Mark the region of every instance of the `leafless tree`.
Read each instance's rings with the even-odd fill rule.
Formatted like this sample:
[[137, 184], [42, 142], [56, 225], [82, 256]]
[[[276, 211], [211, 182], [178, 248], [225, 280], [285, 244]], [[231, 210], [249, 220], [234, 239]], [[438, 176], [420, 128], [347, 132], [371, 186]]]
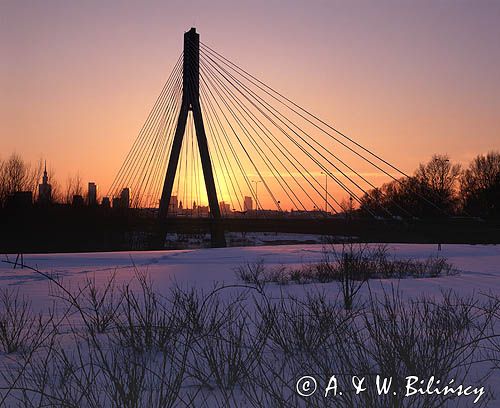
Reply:
[[1, 162], [0, 169], [0, 204], [3, 205], [8, 195], [15, 192], [26, 191], [36, 192], [37, 185], [42, 173], [42, 162], [40, 159], [36, 166], [33, 166], [29, 163], [23, 160], [18, 154], [14, 153], [5, 161]]
[[5, 163], [1, 158], [0, 160], [0, 208], [2, 207], [5, 200], [6, 192], [4, 187], [3, 177], [5, 165]]
[[476, 215], [489, 215], [500, 213], [499, 203], [500, 195], [500, 152], [491, 151], [485, 155], [478, 155], [464, 172], [461, 178], [461, 197], [466, 210]]
[[83, 187], [81, 179], [78, 173], [74, 176], [68, 176], [66, 183], [66, 187], [64, 196], [64, 200], [66, 204], [71, 204], [73, 199], [73, 195], [83, 195]]
[[356, 209], [356, 205], [351, 196], [350, 198], [345, 199], [347, 198], [342, 199], [340, 206], [343, 212], [347, 214], [349, 216], [353, 215], [352, 214]]
[[52, 167], [47, 170], [48, 176], [48, 181], [51, 185], [51, 194], [52, 202], [55, 203], [60, 203], [64, 202], [65, 198], [64, 192], [62, 187], [56, 176], [56, 172], [55, 171]]
[[429, 162], [420, 164], [414, 175], [410, 177], [406, 177], [384, 184], [380, 188], [372, 190], [364, 195], [361, 200], [361, 209], [366, 209], [375, 214], [386, 215], [385, 208], [393, 215], [409, 215], [420, 216], [452, 214], [456, 211], [459, 203], [459, 193], [460, 177], [462, 172], [460, 164], [453, 164], [447, 155], [434, 155]]
[[459, 184], [459, 180], [461, 173], [461, 166], [458, 164], [452, 164], [448, 155], [433, 155], [430, 161], [424, 164], [420, 164], [415, 175], [418, 180], [425, 184], [433, 191], [444, 198], [452, 199], [455, 195]]

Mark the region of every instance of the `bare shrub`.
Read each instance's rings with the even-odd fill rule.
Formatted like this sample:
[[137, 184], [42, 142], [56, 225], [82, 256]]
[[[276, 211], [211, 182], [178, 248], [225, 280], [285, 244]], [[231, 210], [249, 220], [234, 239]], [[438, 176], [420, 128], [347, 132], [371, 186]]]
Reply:
[[36, 336], [43, 327], [42, 318], [33, 316], [30, 303], [25, 298], [20, 296], [19, 290], [14, 290], [2, 289], [0, 292], [0, 345], [5, 353], [14, 353], [20, 351], [26, 351], [37, 336]]
[[265, 282], [271, 282], [276, 283], [280, 285], [287, 285], [290, 281], [290, 275], [288, 270], [286, 266], [280, 265], [281, 266], [276, 266], [265, 271], [264, 276], [265, 274]]
[[[278, 408], [301, 407], [315, 407], [320, 405], [314, 405], [315, 399], [307, 400], [300, 396], [295, 389], [295, 381], [299, 378], [304, 375], [304, 367], [289, 358], [282, 358], [280, 355], [268, 354], [265, 357], [259, 360], [249, 382], [243, 384], [242, 391], [248, 406], [255, 408], [268, 407]], [[323, 398], [323, 401], [328, 400]]]
[[282, 285], [289, 283], [290, 279], [290, 275], [286, 266], [282, 265], [269, 268], [265, 266], [264, 261], [262, 259], [252, 263], [246, 263], [240, 266], [235, 269], [236, 276], [242, 281], [249, 284], [254, 285], [258, 288], [262, 289], [266, 283], [273, 282]]
[[173, 337], [178, 327], [178, 317], [168, 309], [166, 302], [162, 301], [161, 297], [154, 291], [152, 282], [147, 278], [146, 274], [140, 272], [136, 269], [136, 278], [139, 283], [139, 289], [138, 293], [131, 289], [130, 285], [126, 285], [123, 290], [119, 317], [115, 319], [115, 323], [117, 334], [117, 338], [122, 346], [133, 349], [137, 352], [149, 351], [153, 350], [166, 348]]
[[[53, 337], [34, 353], [21, 355], [11, 360], [8, 370], [0, 370], [0, 375], [11, 398], [0, 395], [0, 405], [75, 407], [252, 407], [330, 407], [333, 401], [319, 391], [312, 397], [304, 399], [295, 391], [295, 382], [303, 375], [315, 375], [321, 388], [330, 375], [335, 374], [343, 386], [347, 386], [353, 374], [366, 377], [366, 382], [373, 384], [377, 375], [393, 378], [392, 389], [401, 388], [407, 375], [414, 375], [426, 380], [432, 376], [444, 383], [453, 378], [456, 384], [484, 383], [498, 366], [500, 351], [497, 333], [500, 301], [496, 296], [463, 297], [449, 291], [436, 298], [422, 297], [407, 300], [395, 289], [378, 296], [370, 292], [362, 309], [346, 310], [342, 296], [333, 300], [327, 294], [304, 291], [304, 296], [294, 297], [281, 290], [280, 296], [270, 298], [259, 287], [246, 285], [216, 286], [208, 294], [194, 289], [186, 290], [176, 287], [164, 297], [159, 295], [145, 273], [136, 272], [137, 287], [130, 284], [123, 287], [120, 311], [102, 333], [95, 331], [84, 290], [92, 292], [91, 282], [75, 294], [61, 288], [61, 297], [66, 296], [72, 322], [75, 311], [86, 323], [83, 328], [70, 324], [69, 332], [59, 332], [57, 340]], [[451, 399], [450, 395], [436, 394], [407, 398], [403, 393], [379, 395], [375, 386], [370, 386], [362, 393], [347, 392], [335, 397], [335, 406], [380, 408], [390, 406], [405, 408], [469, 407], [473, 397]], [[486, 394], [476, 406], [486, 405], [489, 398]], [[93, 298], [102, 299], [103, 289]], [[231, 296], [221, 294], [230, 288]], [[488, 370], [482, 370], [486, 361]]]
[[185, 379], [185, 363], [188, 350], [186, 343], [179, 338], [172, 349], [166, 349], [154, 354], [140, 353], [120, 345], [109, 335], [98, 337], [92, 335], [76, 341], [70, 352], [59, 345], [54, 345], [46, 356], [42, 355], [30, 364], [18, 387], [22, 392], [22, 406], [90, 407], [162, 407], [174, 407], [181, 406], [180, 388]]
[[423, 261], [415, 263], [415, 275], [422, 277], [433, 277], [453, 275], [459, 272], [454, 268], [452, 264], [448, 262], [446, 258], [437, 256], [435, 257], [430, 257]]
[[264, 260], [261, 259], [253, 263], [247, 263], [236, 268], [235, 271], [236, 274], [239, 279], [246, 283], [255, 285], [259, 287], [263, 286], [265, 282], [265, 276], [266, 268], [265, 270]]
[[240, 295], [224, 301], [212, 292], [205, 296], [200, 296], [198, 301], [191, 303], [197, 307], [197, 311], [189, 313], [197, 318], [194, 325], [195, 331], [193, 338], [193, 356], [191, 360], [190, 373], [202, 386], [211, 388], [215, 387], [220, 390], [232, 390], [235, 386], [244, 382], [256, 361], [260, 359], [262, 351], [266, 341], [266, 336], [256, 330], [250, 317], [243, 306], [246, 300], [247, 290]]
[[101, 300], [102, 296], [84, 295], [85, 289], [94, 294], [92, 286], [79, 289], [78, 296], [62, 289], [58, 294], [59, 299], [66, 296], [70, 309], [75, 310], [86, 323], [84, 332], [70, 324], [72, 340], [71, 346], [53, 343], [44, 350], [19, 365], [19, 375], [13, 374], [11, 384], [20, 394], [19, 400], [26, 406], [97, 407], [107, 406], [126, 407], [178, 407], [185, 398], [189, 399], [189, 391], [181, 398], [180, 389], [185, 380], [187, 358], [191, 348], [190, 335], [181, 330], [175, 330], [173, 325], [178, 309], [168, 310], [153, 290], [151, 282], [136, 270], [140, 291], [134, 294], [128, 285], [124, 287], [121, 307], [124, 311], [120, 318], [114, 317], [113, 322], [102, 334], [95, 330], [95, 316], [88, 310], [88, 297]]
[[256, 304], [262, 322], [261, 329], [268, 330], [269, 345], [288, 355], [292, 355], [296, 353], [315, 353], [327, 341], [334, 331], [341, 330], [346, 323], [350, 319], [350, 315], [340, 314], [336, 302], [329, 302], [324, 294], [308, 294], [306, 300], [302, 300], [293, 297], [281, 298], [275, 302]]
[[289, 277], [292, 282], [299, 284], [304, 284], [313, 282], [318, 279], [317, 265], [313, 264], [304, 264], [299, 266], [291, 268], [289, 271]]
[[322, 271], [322, 276], [329, 276], [340, 282], [344, 305], [347, 310], [352, 309], [355, 297], [369, 277], [369, 269], [372, 262], [380, 256], [380, 251], [372, 252], [367, 245], [356, 246], [353, 244], [342, 244], [342, 249], [339, 253], [333, 245], [331, 252], [324, 250], [322, 261], [317, 268]]
[[265, 268], [262, 261], [252, 264], [246, 264], [237, 268], [237, 276], [245, 282], [261, 286], [265, 283], [275, 283], [283, 285], [291, 282], [301, 284], [317, 282], [324, 283], [336, 281], [341, 283], [344, 292], [348, 303], [353, 300], [360, 286], [369, 279], [389, 279], [394, 278], [398, 279], [412, 277], [420, 278], [445, 276], [457, 274], [458, 270], [445, 258], [437, 256], [431, 256], [425, 259], [398, 259], [389, 256], [387, 245], [375, 245], [348, 243], [342, 243], [340, 250], [334, 245], [323, 248], [323, 257], [320, 263], [314, 264], [304, 264], [292, 267], [280, 266], [273, 268]]
[[[341, 338], [332, 337], [323, 355], [308, 361], [310, 372], [324, 375], [334, 372], [345, 382], [349, 380], [352, 373], [361, 373], [366, 379], [366, 384], [374, 384], [377, 375], [387, 378], [392, 378], [392, 390], [404, 389], [407, 375], [412, 375], [427, 380], [433, 376], [443, 384], [447, 384], [452, 378], [458, 384], [482, 383], [485, 379], [473, 376], [473, 368], [483, 360], [483, 347], [490, 342], [491, 330], [491, 313], [485, 313], [483, 305], [476, 299], [470, 298], [463, 299], [452, 293], [442, 293], [442, 299], [434, 299], [421, 296], [415, 299], [405, 300], [398, 291], [394, 290], [383, 294], [382, 298], [371, 296], [367, 304], [368, 308], [361, 313], [361, 319], [351, 322]], [[436, 394], [419, 395], [413, 398], [406, 397], [404, 393], [390, 393], [379, 395], [375, 387], [367, 387], [367, 390], [358, 396], [348, 393], [337, 397], [339, 406], [367, 406], [377, 408], [390, 406], [423, 408], [448, 406], [459, 407], [469, 407], [475, 397], [453, 399], [452, 395]], [[486, 394], [476, 406], [487, 404]]]
[[116, 272], [115, 271], [102, 287], [96, 283], [95, 276], [91, 278], [87, 278], [85, 282], [85, 289], [81, 295], [84, 310], [88, 318], [89, 325], [89, 330], [94, 330], [98, 333], [104, 333], [113, 323], [116, 319], [118, 311], [123, 301], [123, 295], [118, 293], [115, 287]]

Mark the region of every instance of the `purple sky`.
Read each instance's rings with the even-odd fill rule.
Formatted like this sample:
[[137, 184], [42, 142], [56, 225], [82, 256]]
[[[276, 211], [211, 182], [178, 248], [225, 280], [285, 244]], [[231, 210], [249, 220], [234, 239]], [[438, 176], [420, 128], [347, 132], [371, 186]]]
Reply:
[[93, 179], [106, 189], [131, 145], [182, 48], [182, 33], [196, 25], [203, 41], [263, 80], [408, 172], [435, 153], [448, 153], [453, 160], [465, 162], [478, 153], [500, 148], [500, 1], [248, 1], [42, 1], [0, 0], [0, 157], [5, 158], [14, 150], [30, 160], [46, 158], [62, 180], [78, 171], [84, 180]]

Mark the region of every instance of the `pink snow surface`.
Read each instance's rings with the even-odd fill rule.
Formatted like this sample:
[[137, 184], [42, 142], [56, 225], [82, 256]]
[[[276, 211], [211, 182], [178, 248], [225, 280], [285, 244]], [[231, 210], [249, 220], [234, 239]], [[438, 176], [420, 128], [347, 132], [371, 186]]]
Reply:
[[[234, 284], [239, 282], [234, 270], [238, 265], [263, 259], [266, 265], [272, 266], [289, 265], [321, 261], [323, 245], [310, 245], [276, 246], [143, 252], [90, 253], [76, 254], [36, 254], [24, 256], [25, 263], [46, 273], [55, 274], [61, 278], [64, 285], [71, 290], [83, 285], [87, 277], [95, 277], [97, 282], [106, 282], [112, 273], [116, 270], [116, 285], [131, 282], [134, 286], [134, 264], [139, 270], [148, 274], [157, 292], [167, 295], [171, 287], [176, 284], [185, 288], [196, 287], [208, 292], [217, 284]], [[442, 252], [437, 252], [437, 245], [391, 244], [388, 249], [393, 256], [401, 258], [424, 258], [439, 255], [448, 259], [461, 273], [437, 278], [370, 280], [369, 287], [365, 285], [360, 295], [361, 299], [367, 296], [369, 290], [376, 295], [397, 286], [405, 298], [415, 297], [423, 294], [439, 298], [443, 290], [454, 290], [462, 296], [488, 294], [500, 294], [500, 246], [464, 245], [443, 245]], [[0, 288], [17, 289], [31, 301], [35, 311], [46, 312], [55, 300], [50, 295], [49, 280], [28, 269], [13, 269], [12, 265], [0, 261]], [[266, 285], [266, 290], [271, 297], [290, 294], [302, 296], [311, 291], [322, 291], [336, 299], [339, 293], [339, 283], [315, 284]], [[484, 385], [494, 388], [500, 382], [500, 374], [495, 372]], [[476, 369], [479, 376], [488, 372], [492, 367], [486, 362]], [[218, 292], [225, 296], [238, 289], [234, 288]], [[16, 256], [10, 255], [8, 260], [14, 260]], [[491, 404], [497, 404], [499, 400], [493, 400]]]
[[[320, 261], [322, 257], [323, 244], [300, 245], [161, 251], [63, 254], [33, 254], [24, 256], [25, 263], [46, 273], [53, 273], [60, 277], [66, 286], [75, 288], [82, 284], [87, 277], [94, 277], [98, 281], [105, 282], [115, 270], [118, 284], [134, 281], [134, 263], [139, 270], [147, 273], [154, 283], [157, 291], [167, 293], [170, 287], [175, 284], [185, 287], [195, 286], [201, 289], [210, 290], [216, 283], [233, 284], [239, 281], [233, 269], [246, 262], [252, 262], [263, 259], [266, 265], [289, 265]], [[392, 284], [397, 286], [405, 296], [413, 297], [423, 293], [439, 295], [440, 291], [452, 289], [464, 295], [476, 293], [493, 293], [500, 294], [500, 245], [444, 245], [439, 253], [436, 245], [406, 244], [389, 244], [390, 254], [400, 258], [425, 258], [438, 255], [445, 257], [461, 272], [457, 275], [436, 278], [414, 279], [390, 279], [370, 281], [370, 289], [375, 292], [390, 288]], [[48, 280], [28, 269], [13, 269], [12, 265], [1, 262], [0, 267], [0, 287], [18, 288], [24, 294], [29, 296], [34, 305], [41, 306], [46, 302], [50, 302]], [[278, 287], [276, 284], [268, 285], [268, 290], [278, 292], [282, 290], [297, 294], [316, 289], [331, 291], [336, 297], [339, 286], [335, 283], [302, 285], [292, 284]], [[16, 258], [12, 255], [8, 255], [10, 261]]]

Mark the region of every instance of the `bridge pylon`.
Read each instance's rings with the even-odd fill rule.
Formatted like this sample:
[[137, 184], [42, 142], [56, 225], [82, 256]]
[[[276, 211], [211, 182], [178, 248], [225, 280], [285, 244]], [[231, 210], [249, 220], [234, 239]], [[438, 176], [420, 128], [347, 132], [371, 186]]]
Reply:
[[199, 78], [199, 35], [194, 27], [184, 33], [183, 74], [183, 90], [182, 101], [168, 164], [159, 207], [159, 217], [164, 218], [168, 216], [172, 191], [185, 131], [189, 111], [192, 111], [204, 178], [210, 211], [210, 215], [213, 221], [211, 230], [212, 240], [212, 246], [219, 247], [226, 246], [217, 194], [208, 146], [200, 103]]

